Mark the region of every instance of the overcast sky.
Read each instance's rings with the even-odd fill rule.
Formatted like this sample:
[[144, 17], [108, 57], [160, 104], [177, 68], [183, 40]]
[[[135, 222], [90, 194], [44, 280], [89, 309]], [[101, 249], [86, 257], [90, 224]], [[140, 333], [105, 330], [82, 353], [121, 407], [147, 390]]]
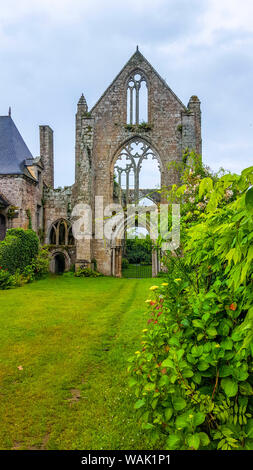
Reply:
[[6, 115], [11, 105], [13, 119], [34, 156], [39, 155], [39, 124], [48, 124], [54, 129], [55, 145], [55, 174], [56, 186], [71, 185], [74, 181], [74, 132], [76, 104], [83, 91], [90, 109], [139, 45], [140, 50], [178, 96], [187, 105], [190, 95], [197, 94], [201, 101], [202, 115], [203, 161], [215, 170], [221, 166], [237, 172], [253, 163], [253, 102], [252, 98], [253, 74], [253, 0], [247, 0], [23, 0], [0, 0], [0, 115]]

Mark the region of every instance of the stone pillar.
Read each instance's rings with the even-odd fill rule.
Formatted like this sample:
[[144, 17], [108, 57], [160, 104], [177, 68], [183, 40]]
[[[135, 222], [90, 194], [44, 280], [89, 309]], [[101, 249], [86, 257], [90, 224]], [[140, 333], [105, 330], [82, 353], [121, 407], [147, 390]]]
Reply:
[[40, 152], [41, 160], [43, 164], [44, 168], [43, 173], [43, 180], [46, 185], [53, 188], [54, 186], [54, 160], [53, 137], [53, 130], [47, 125], [39, 125], [40, 133]]
[[158, 261], [157, 252], [158, 251], [154, 250], [152, 252], [152, 277], [156, 277], [158, 273]]
[[187, 149], [190, 151], [194, 150], [195, 152], [196, 148], [196, 144], [195, 127], [195, 117], [193, 112], [187, 111], [189, 112], [183, 112], [182, 115], [182, 148], [183, 152]]
[[195, 134], [195, 146], [196, 152], [198, 155], [202, 155], [202, 147], [201, 126], [201, 112], [200, 105], [201, 103], [197, 96], [193, 95], [190, 99], [188, 105], [188, 109], [194, 114]]
[[[75, 157], [75, 183], [73, 192], [74, 198], [74, 204], [87, 204], [92, 208], [93, 200], [93, 191], [92, 160], [93, 138], [94, 117], [93, 119], [88, 112], [88, 107], [83, 93], [77, 104], [76, 123], [76, 134]], [[93, 256], [93, 248], [91, 239], [82, 239], [76, 241], [76, 268], [83, 265], [90, 267]]]
[[83, 94], [77, 104], [76, 123], [76, 135], [75, 158], [75, 182], [78, 199], [89, 204], [91, 200], [92, 178], [92, 159], [93, 141], [94, 119], [89, 115], [86, 101]]
[[76, 269], [80, 267], [80, 266], [91, 267], [91, 240], [76, 240], [76, 258], [75, 267]]

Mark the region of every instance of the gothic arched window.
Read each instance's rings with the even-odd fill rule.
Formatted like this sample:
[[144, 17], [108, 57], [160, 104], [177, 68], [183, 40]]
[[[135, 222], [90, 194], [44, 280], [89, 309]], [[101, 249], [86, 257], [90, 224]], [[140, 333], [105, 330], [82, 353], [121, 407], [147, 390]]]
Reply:
[[137, 124], [137, 125], [141, 122], [148, 122], [148, 93], [147, 82], [145, 76], [140, 72], [134, 72], [129, 78], [127, 86], [127, 123], [130, 124]]
[[52, 224], [51, 231], [50, 229], [49, 243], [53, 245], [74, 245], [74, 236], [73, 238], [71, 223], [68, 221], [64, 219], [60, 219], [58, 220]]
[[159, 190], [161, 186], [161, 175], [160, 160], [155, 152], [151, 147], [149, 143], [138, 137], [132, 139], [122, 148], [114, 165], [114, 180], [115, 196], [122, 204], [124, 200], [127, 205], [130, 201], [136, 203], [142, 198], [145, 193], [149, 194], [150, 190]]

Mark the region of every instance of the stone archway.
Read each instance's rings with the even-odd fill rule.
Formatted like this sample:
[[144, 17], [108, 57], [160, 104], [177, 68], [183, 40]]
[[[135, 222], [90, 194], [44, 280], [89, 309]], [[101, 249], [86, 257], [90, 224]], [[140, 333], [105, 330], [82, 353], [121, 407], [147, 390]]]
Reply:
[[54, 273], [55, 274], [59, 274], [69, 270], [71, 265], [71, 259], [69, 255], [65, 249], [62, 249], [58, 248], [58, 249], [51, 252], [50, 268], [50, 272]]
[[[148, 205], [151, 210], [157, 210], [157, 205], [161, 200], [160, 194], [163, 165], [161, 159], [156, 151], [148, 140], [139, 135], [136, 135], [129, 139], [119, 147], [118, 151], [114, 155], [111, 165], [111, 171], [113, 174], [113, 200], [125, 208], [129, 205], [137, 207], [141, 206], [140, 199], [149, 200]], [[121, 277], [122, 244], [122, 240], [126, 240], [126, 228], [125, 230], [126, 220], [124, 222], [118, 231], [117, 237], [111, 247], [112, 253], [112, 275]], [[151, 178], [149, 178], [149, 187], [143, 187], [143, 182], [140, 177], [143, 164], [148, 161], [152, 164], [155, 160], [156, 171], [157, 173], [155, 179], [151, 169]], [[152, 277], [156, 276], [160, 269], [160, 262], [158, 252], [153, 249], [152, 254]], [[152, 231], [152, 224], [145, 225], [138, 220], [138, 226], [146, 229], [150, 235]], [[130, 176], [132, 172], [132, 187]], [[122, 183], [124, 176], [124, 187]]]
[[[112, 190], [113, 198], [117, 197], [120, 203], [124, 204], [133, 203], [137, 204], [140, 198], [143, 194], [147, 195], [152, 189], [152, 187], [142, 188], [140, 186], [140, 176], [143, 164], [148, 160], [156, 161], [158, 172], [159, 170], [159, 188], [155, 188], [160, 190], [163, 168], [162, 161], [158, 153], [150, 142], [140, 135], [136, 135], [124, 142], [115, 153], [111, 163], [111, 179], [113, 186]], [[123, 188], [122, 180], [124, 176], [124, 186]], [[130, 180], [130, 179], [132, 179], [132, 185]]]
[[6, 233], [6, 219], [4, 215], [2, 214], [0, 214], [0, 241], [4, 240]]
[[65, 270], [65, 258], [63, 254], [64, 253], [59, 253], [54, 257], [55, 267], [55, 274], [62, 274]]

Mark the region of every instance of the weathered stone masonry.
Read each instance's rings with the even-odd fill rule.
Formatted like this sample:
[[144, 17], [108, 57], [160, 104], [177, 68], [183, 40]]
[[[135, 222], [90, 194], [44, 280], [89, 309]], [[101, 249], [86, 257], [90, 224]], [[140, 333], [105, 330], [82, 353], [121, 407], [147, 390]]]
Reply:
[[[196, 96], [192, 96], [187, 107], [177, 97], [137, 48], [133, 55], [91, 110], [89, 110], [83, 94], [77, 104], [76, 123], [75, 166], [75, 182], [72, 186], [62, 189], [54, 189], [54, 172], [53, 131], [48, 125], [40, 126], [40, 157], [33, 160], [27, 168], [30, 174], [23, 175], [6, 174], [0, 169], [0, 195], [9, 205], [0, 211], [6, 218], [6, 225], [28, 227], [27, 209], [31, 210], [33, 229], [43, 231], [44, 242], [51, 245], [50, 232], [52, 225], [58, 220], [66, 220], [71, 222], [71, 213], [74, 206], [79, 203], [88, 203], [94, 212], [95, 196], [103, 196], [105, 205], [113, 202], [113, 183], [114, 165], [122, 148], [133, 139], [138, 138], [149, 144], [159, 159], [161, 171], [161, 186], [167, 186], [179, 182], [180, 176], [175, 167], [168, 166], [172, 162], [181, 162], [183, 153], [186, 148], [195, 150], [198, 154], [202, 154], [200, 101]], [[96, 240], [93, 233], [92, 240], [77, 240], [74, 246], [68, 248], [70, 255], [66, 254], [67, 247], [57, 247], [58, 253], [61, 249], [66, 259], [66, 268], [73, 262], [76, 266], [85, 265], [90, 266], [95, 260], [98, 270], [107, 275], [120, 276], [121, 270], [120, 256], [121, 256], [120, 244], [112, 246], [110, 241]], [[148, 93], [148, 125], [144, 132], [140, 125], [127, 126], [127, 85], [130, 77], [138, 73], [145, 77]], [[9, 206], [18, 207], [18, 216], [10, 221], [7, 216]], [[41, 218], [38, 217], [38, 207], [42, 207]], [[53, 256], [55, 256], [55, 247], [52, 247]]]

